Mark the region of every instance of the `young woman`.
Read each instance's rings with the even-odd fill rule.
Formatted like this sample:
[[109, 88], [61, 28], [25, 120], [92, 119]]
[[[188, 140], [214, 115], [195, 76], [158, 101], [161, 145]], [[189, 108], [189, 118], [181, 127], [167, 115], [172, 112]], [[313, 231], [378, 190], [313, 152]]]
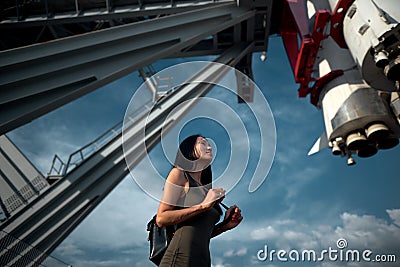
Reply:
[[219, 204], [225, 196], [225, 190], [221, 188], [212, 188], [212, 174], [210, 165], [212, 160], [212, 150], [206, 138], [199, 135], [194, 135], [186, 138], [180, 145], [175, 162], [175, 166], [170, 172], [165, 183], [163, 196], [159, 206], [156, 219], [158, 226], [177, 225], [177, 229], [159, 266], [192, 266], [206, 267], [211, 265], [209, 246], [211, 238], [235, 227], [242, 221], [241, 210], [235, 205], [229, 208], [226, 212], [223, 222], [218, 223], [222, 214], [222, 210]]

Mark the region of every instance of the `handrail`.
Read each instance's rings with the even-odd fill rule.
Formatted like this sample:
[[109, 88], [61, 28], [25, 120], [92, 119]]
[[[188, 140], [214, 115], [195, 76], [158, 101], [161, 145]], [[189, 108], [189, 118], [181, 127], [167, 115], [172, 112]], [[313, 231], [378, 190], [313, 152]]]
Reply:
[[[60, 175], [65, 167], [66, 165], [58, 155], [56, 154], [53, 159], [51, 167], [47, 175], [48, 176], [52, 175], [52, 171], [54, 170], [58, 176], [59, 175]], [[59, 168], [56, 168], [55, 166], [57, 161], [58, 162], [60, 163]]]
[[[76, 167], [82, 163], [83, 161], [110, 142], [113, 138], [122, 133], [123, 123], [124, 125], [124, 119], [113, 126], [98, 137], [93, 141], [87, 144], [81, 148], [72, 153], [65, 164], [58, 155], [54, 156], [50, 170], [47, 177], [51, 176], [53, 169], [56, 173], [56, 175], [64, 176], [71, 171]], [[179, 88], [173, 88], [171, 82], [171, 78], [163, 79], [157, 76], [157, 80], [162, 81], [168, 81], [168, 83], [164, 85], [157, 84], [157, 88], [161, 88], [163, 89], [158, 99], [150, 99], [134, 110], [127, 118], [125, 127], [127, 127], [134, 123], [142, 116], [139, 115], [145, 115], [152, 106], [148, 106], [148, 104], [154, 103], [155, 100], [158, 103], [162, 102], [165, 97], [175, 92]], [[60, 165], [58, 169], [54, 166], [58, 162]]]
[[[62, 173], [63, 176], [71, 171], [80, 164], [87, 158], [110, 142], [113, 138], [122, 132], [122, 130], [124, 119], [113, 126], [93, 141], [84, 146], [70, 155]], [[143, 113], [149, 109], [148, 104], [153, 101], [149, 100], [144, 103], [144, 104], [133, 111], [129, 116], [129, 125], [134, 122], [136, 122], [139, 115]], [[142, 109], [145, 108], [145, 110]]]

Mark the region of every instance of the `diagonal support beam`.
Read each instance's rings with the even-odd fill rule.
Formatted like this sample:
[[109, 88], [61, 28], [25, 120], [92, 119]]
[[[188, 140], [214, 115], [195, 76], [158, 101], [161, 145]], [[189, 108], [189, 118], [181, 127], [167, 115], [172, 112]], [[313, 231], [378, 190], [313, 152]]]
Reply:
[[196, 9], [188, 12], [121, 26], [42, 44], [6, 51], [0, 53], [0, 107], [2, 111], [0, 117], [0, 135], [22, 125], [119, 78], [137, 70], [159, 59], [179, 53], [182, 49], [195, 44], [207, 37], [247, 20], [255, 15], [255, 11], [248, 8], [240, 7], [230, 3], [216, 7], [208, 7]]

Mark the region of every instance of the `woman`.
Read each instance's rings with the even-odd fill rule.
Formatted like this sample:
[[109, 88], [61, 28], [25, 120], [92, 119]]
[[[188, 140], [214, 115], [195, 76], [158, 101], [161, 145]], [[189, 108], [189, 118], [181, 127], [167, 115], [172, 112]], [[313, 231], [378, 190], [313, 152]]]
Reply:
[[193, 135], [185, 139], [180, 145], [175, 162], [175, 166], [170, 172], [167, 178], [164, 188], [164, 193], [158, 209], [156, 223], [160, 226], [177, 225], [177, 229], [159, 266], [197, 266], [202, 267], [211, 266], [211, 262], [209, 248], [210, 239], [226, 231], [236, 227], [242, 221], [241, 210], [235, 205], [229, 208], [226, 212], [223, 222], [218, 224], [222, 211], [219, 204], [225, 196], [225, 190], [221, 188], [211, 188], [212, 175], [211, 168], [212, 154], [212, 150], [209, 144], [205, 138], [199, 135]]

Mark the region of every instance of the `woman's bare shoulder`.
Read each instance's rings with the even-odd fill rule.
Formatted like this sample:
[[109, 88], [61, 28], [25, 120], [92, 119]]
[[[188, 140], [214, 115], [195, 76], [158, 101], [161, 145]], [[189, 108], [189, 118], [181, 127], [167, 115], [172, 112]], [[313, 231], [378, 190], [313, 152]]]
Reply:
[[175, 167], [173, 167], [169, 173], [167, 178], [167, 182], [168, 181], [175, 184], [180, 185], [184, 185], [186, 181], [185, 174], [184, 176], [184, 171]]

